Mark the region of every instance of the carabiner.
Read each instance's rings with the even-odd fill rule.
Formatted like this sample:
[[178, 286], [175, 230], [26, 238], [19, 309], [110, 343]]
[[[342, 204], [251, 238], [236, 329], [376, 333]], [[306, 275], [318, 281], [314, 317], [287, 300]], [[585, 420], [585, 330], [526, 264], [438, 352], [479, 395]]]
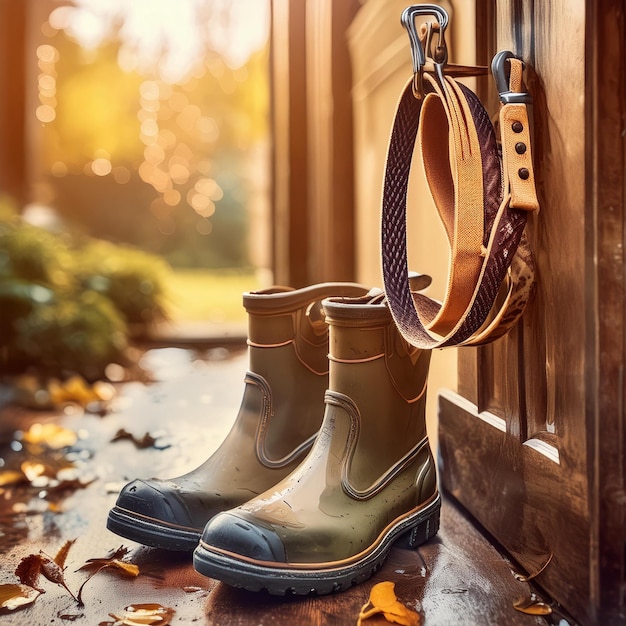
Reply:
[[491, 67], [494, 78], [499, 94], [500, 101], [504, 104], [514, 104], [519, 103], [528, 104], [532, 104], [532, 98], [530, 94], [526, 92], [514, 92], [510, 90], [510, 75], [511, 71], [509, 59], [517, 57], [510, 51], [501, 51], [494, 56]]
[[[449, 22], [449, 15], [442, 7], [432, 4], [420, 4], [408, 6], [401, 14], [401, 23], [407, 30], [410, 41], [414, 78], [413, 85], [413, 92], [416, 98], [423, 98], [422, 75], [427, 59], [432, 61], [439, 77], [443, 80], [443, 69], [448, 60], [447, 46], [445, 40], [445, 31]], [[425, 43], [420, 37], [414, 20], [417, 15], [435, 17], [439, 26], [439, 37], [434, 53], [431, 48], [433, 31], [432, 24], [429, 24]]]

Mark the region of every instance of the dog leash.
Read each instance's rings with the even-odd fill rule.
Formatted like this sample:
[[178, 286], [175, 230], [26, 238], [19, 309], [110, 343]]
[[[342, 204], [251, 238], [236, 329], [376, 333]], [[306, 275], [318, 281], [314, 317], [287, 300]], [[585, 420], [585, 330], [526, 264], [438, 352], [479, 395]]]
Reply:
[[[415, 5], [404, 12], [402, 20], [411, 38], [415, 76], [407, 83], [398, 103], [389, 144], [383, 190], [381, 242], [384, 287], [389, 307], [399, 331], [409, 343], [422, 349], [460, 345], [478, 345], [502, 336], [517, 322], [532, 294], [534, 283], [534, 263], [524, 231], [528, 212], [538, 210], [534, 178], [527, 107], [531, 100], [522, 83], [523, 63], [510, 52], [499, 53], [493, 60], [492, 69], [500, 95], [500, 128], [502, 149], [500, 153], [493, 126], [479, 98], [455, 77], [485, 72], [486, 68], [448, 65], [445, 31], [448, 21], [446, 12], [436, 5]], [[407, 259], [407, 196], [410, 169], [416, 140], [419, 145], [427, 181], [449, 244], [449, 271], [445, 298], [439, 302], [411, 288]], [[415, 15], [434, 15], [438, 20], [415, 29]]]

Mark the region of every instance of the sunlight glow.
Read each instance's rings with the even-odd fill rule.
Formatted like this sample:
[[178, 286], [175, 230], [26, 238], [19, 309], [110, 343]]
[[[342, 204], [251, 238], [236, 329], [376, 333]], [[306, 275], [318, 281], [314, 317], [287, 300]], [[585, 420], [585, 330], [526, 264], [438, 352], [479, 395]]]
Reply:
[[[53, 10], [49, 18], [51, 28], [64, 31], [86, 49], [96, 49], [121, 22], [118, 33], [122, 44], [119, 57], [120, 66], [127, 71], [156, 72], [162, 80], [171, 83], [181, 82], [195, 75], [201, 60], [204, 56], [206, 41], [210, 41], [216, 52], [233, 68], [241, 67], [253, 52], [261, 48], [267, 39], [269, 16], [266, 3], [260, 3], [256, 0], [134, 0], [106, 0], [75, 0], [75, 6], [61, 6]], [[218, 65], [209, 68], [212, 73], [224, 72]], [[230, 17], [226, 22], [222, 18], [227, 12]], [[208, 16], [204, 23], [198, 16]]]
[[[53, 8], [41, 32], [51, 41], [36, 48], [38, 69], [36, 117], [43, 126], [53, 122], [47, 131], [54, 149], [48, 166], [51, 174], [58, 178], [73, 175], [110, 178], [110, 182], [144, 189], [137, 177], [159, 194], [148, 206], [163, 236], [184, 231], [190, 227], [203, 236], [216, 235], [230, 209], [238, 220], [246, 190], [221, 172], [233, 156], [221, 157], [221, 144], [230, 146], [238, 163], [247, 163], [247, 158], [237, 154], [259, 141], [267, 95], [264, 82], [257, 77], [266, 59], [271, 3], [265, 0], [64, 0], [64, 5]], [[63, 148], [73, 147], [72, 156], [62, 153], [59, 138], [63, 138]], [[192, 213], [193, 221], [180, 220], [185, 211]], [[251, 90], [241, 86], [256, 76]]]

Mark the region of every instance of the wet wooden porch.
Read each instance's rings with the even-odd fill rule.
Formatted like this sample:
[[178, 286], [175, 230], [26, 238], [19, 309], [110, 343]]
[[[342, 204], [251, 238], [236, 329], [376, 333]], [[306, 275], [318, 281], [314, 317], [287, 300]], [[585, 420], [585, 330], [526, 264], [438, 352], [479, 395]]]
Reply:
[[[115, 622], [111, 615], [121, 615], [127, 606], [142, 603], [156, 603], [174, 610], [171, 624], [201, 624], [227, 626], [278, 625], [354, 625], [374, 583], [386, 580], [393, 581], [399, 601], [418, 612], [424, 626], [466, 625], [490, 625], [575, 624], [555, 608], [548, 617], [523, 614], [513, 607], [516, 602], [542, 592], [516, 576], [516, 568], [447, 495], [444, 500], [441, 529], [437, 538], [413, 552], [394, 548], [385, 564], [372, 580], [340, 594], [325, 597], [279, 598], [236, 590], [194, 572], [189, 555], [142, 547], [110, 533], [105, 526], [107, 514], [124, 482], [135, 477], [175, 476], [197, 466], [215, 449], [231, 425], [239, 405], [247, 361], [245, 346], [235, 344], [197, 349], [167, 347], [148, 350], [140, 360], [143, 369], [154, 377], [154, 382], [121, 382], [106, 411], [92, 413], [72, 404], [53, 410], [37, 411], [5, 403], [0, 413], [0, 471], [6, 472], [24, 462], [37, 462], [37, 448], [24, 446], [24, 434], [35, 424], [56, 424], [76, 433], [76, 443], [55, 453], [73, 464], [64, 490], [42, 478], [0, 487], [0, 584], [18, 582], [14, 571], [24, 557], [43, 551], [51, 557], [68, 541], [75, 540], [66, 556], [64, 577], [70, 590], [76, 593], [90, 572], [80, 569], [88, 559], [106, 557], [122, 545], [130, 549], [125, 558], [139, 567], [138, 577], [125, 577], [119, 569], [107, 568], [94, 575], [83, 587], [81, 607], [63, 588], [41, 577], [38, 585], [45, 591], [32, 604], [0, 614], [1, 624], [42, 626], [69, 622], [90, 625]], [[129, 438], [113, 440], [121, 429], [141, 440], [148, 432], [155, 444], [141, 449]], [[363, 622], [372, 626], [388, 623], [380, 616]], [[44, 456], [51, 451], [39, 450]]]

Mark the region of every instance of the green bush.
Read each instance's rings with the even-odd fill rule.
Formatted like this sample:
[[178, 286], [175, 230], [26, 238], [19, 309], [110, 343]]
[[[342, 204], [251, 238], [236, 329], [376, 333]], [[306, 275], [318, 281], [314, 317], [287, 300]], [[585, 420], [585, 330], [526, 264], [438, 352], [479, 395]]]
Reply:
[[10, 276], [33, 283], [62, 288], [71, 287], [73, 281], [71, 252], [68, 244], [64, 237], [49, 232], [43, 229], [25, 224], [7, 224], [0, 232], [0, 276]]
[[101, 240], [91, 240], [77, 251], [77, 264], [76, 277], [82, 288], [91, 289], [108, 297], [122, 314], [128, 323], [141, 329], [165, 318], [165, 299], [163, 281], [169, 266], [159, 257], [127, 246], [117, 245]]
[[100, 377], [110, 362], [123, 362], [131, 326], [138, 335], [144, 333], [151, 324], [164, 317], [162, 278], [169, 267], [159, 258], [141, 251], [94, 239], [80, 240], [67, 234], [58, 235], [24, 223], [0, 198], [0, 362], [2, 369], [15, 372], [34, 367], [55, 375], [79, 373], [88, 378]]
[[102, 376], [108, 363], [122, 360], [127, 341], [125, 322], [110, 300], [94, 291], [86, 291], [78, 294], [65, 294], [48, 303], [33, 307], [29, 314], [16, 320], [15, 325], [14, 356], [18, 362], [35, 363], [45, 372], [59, 374], [81, 373], [86, 379], [94, 379]]

